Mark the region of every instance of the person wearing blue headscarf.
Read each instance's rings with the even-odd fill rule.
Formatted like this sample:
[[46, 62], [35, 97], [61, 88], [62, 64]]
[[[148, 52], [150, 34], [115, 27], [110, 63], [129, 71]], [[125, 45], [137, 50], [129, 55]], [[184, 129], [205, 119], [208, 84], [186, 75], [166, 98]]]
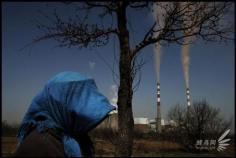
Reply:
[[116, 108], [110, 104], [107, 98], [98, 91], [95, 81], [76, 72], [62, 72], [49, 80], [43, 89], [32, 101], [24, 117], [17, 134], [18, 144], [17, 148], [13, 156], [60, 156], [71, 157], [92, 156], [92, 143], [87, 133], [93, 129], [107, 117], [109, 112]]

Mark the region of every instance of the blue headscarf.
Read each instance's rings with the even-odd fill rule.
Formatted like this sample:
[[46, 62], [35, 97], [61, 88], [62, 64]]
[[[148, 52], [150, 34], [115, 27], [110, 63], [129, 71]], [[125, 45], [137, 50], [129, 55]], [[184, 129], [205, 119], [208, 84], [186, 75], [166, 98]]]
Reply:
[[61, 139], [63, 143], [65, 155], [69, 157], [75, 157], [82, 156], [79, 144], [74, 138], [73, 136], [87, 133], [90, 130], [96, 127], [107, 115], [111, 111], [115, 109], [115, 107], [111, 105], [104, 95], [98, 92], [96, 85], [93, 79], [85, 77], [80, 74], [76, 72], [62, 72], [57, 75], [50, 80], [45, 86], [43, 90], [33, 99], [31, 104], [27, 112], [24, 117], [23, 121], [19, 129], [17, 136], [20, 145], [33, 126], [39, 132], [43, 132], [48, 129], [54, 129], [62, 131], [63, 135]]

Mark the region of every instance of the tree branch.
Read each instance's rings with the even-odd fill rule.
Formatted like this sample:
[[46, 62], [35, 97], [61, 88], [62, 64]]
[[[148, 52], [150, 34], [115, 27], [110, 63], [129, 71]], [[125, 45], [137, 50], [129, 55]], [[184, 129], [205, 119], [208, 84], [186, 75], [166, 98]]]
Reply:
[[118, 35], [119, 34], [117, 29], [109, 27], [110, 28], [104, 28], [95, 24], [86, 24], [86, 17], [82, 20], [75, 20], [69, 19], [69, 21], [63, 20], [58, 16], [56, 12], [55, 11], [54, 16], [55, 20], [51, 20], [52, 24], [49, 26], [39, 24], [39, 29], [43, 30], [44, 34], [41, 36], [33, 40], [33, 42], [27, 45], [33, 44], [47, 39], [53, 39], [59, 42], [61, 44], [58, 46], [65, 46], [69, 47], [74, 46], [78, 46], [79, 48], [86, 47], [89, 45], [96, 46], [102, 46], [107, 44], [109, 40], [109, 35], [114, 34]]
[[149, 3], [148, 1], [143, 1], [145, 2], [131, 2], [129, 3], [129, 7], [134, 8], [141, 8], [148, 7]]
[[117, 11], [115, 10], [119, 7], [118, 6], [117, 2], [95, 2], [87, 1], [85, 2], [88, 7], [89, 5], [89, 9], [99, 7], [104, 8], [110, 11]]
[[229, 6], [230, 8], [230, 3], [224, 2], [225, 3], [214, 2], [210, 3], [198, 2], [186, 2], [186, 4], [180, 3], [173, 3], [170, 5], [158, 5], [163, 7], [165, 12], [164, 19], [164, 28], [160, 28], [155, 31], [156, 23], [154, 23], [144, 36], [143, 40], [135, 46], [132, 50], [132, 57], [136, 56], [139, 51], [148, 45], [153, 44], [157, 42], [164, 43], [175, 43], [183, 45], [184, 44], [190, 44], [188, 43], [184, 43], [183, 39], [187, 37], [195, 37], [197, 36], [202, 38], [203, 40], [210, 41], [235, 40], [228, 35], [232, 33], [232, 29], [224, 27], [219, 27], [219, 23], [222, 23], [222, 17], [225, 13]]

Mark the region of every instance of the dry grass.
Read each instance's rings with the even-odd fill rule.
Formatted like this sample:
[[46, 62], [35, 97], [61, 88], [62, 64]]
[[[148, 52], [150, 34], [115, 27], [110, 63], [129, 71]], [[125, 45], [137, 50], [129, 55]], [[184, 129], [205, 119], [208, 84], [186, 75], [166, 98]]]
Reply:
[[10, 156], [14, 151], [16, 149], [17, 141], [15, 137], [2, 137], [2, 156]]
[[158, 141], [150, 140], [146, 140], [142, 139], [144, 140], [135, 140], [134, 143], [133, 149], [134, 153], [138, 154], [138, 153], [142, 154], [140, 153], [149, 153], [151, 151], [159, 152], [160, 151], [179, 151], [183, 149], [179, 144], [173, 142], [165, 141]]
[[[216, 156], [221, 157], [223, 156], [234, 157], [235, 152], [234, 151], [234, 146], [231, 146], [228, 148], [223, 152], [217, 152], [196, 154], [186, 152], [185, 153], [183, 149], [179, 144], [167, 141], [159, 141], [144, 139], [134, 140], [133, 152], [133, 156], [137, 157], [135, 156], [141, 157], [139, 156], [148, 157], [197, 157], [201, 156], [208, 157], [214, 157]], [[114, 145], [108, 141], [107, 140], [99, 139], [95, 139], [94, 143], [96, 156], [99, 157], [103, 156], [110, 157], [108, 156], [113, 157], [114, 155]], [[6, 157], [7, 156], [11, 156], [11, 153], [15, 150], [17, 141], [16, 142], [16, 138], [12, 137], [2, 137], [2, 156]]]
[[102, 156], [106, 156], [110, 157], [108, 156], [113, 156], [114, 154], [114, 149], [115, 149], [113, 144], [108, 141], [105, 141], [101, 139], [96, 139], [96, 141], [94, 141], [95, 152], [96, 156], [100, 157]]

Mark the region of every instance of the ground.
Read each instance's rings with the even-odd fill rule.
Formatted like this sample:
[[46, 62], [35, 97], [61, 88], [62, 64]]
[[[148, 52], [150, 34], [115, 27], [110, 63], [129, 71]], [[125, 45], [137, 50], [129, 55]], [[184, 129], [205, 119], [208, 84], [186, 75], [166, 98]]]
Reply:
[[[228, 147], [225, 151], [221, 152], [202, 153], [198, 154], [191, 153], [185, 152], [181, 146], [175, 143], [167, 141], [157, 141], [145, 139], [141, 139], [139, 140], [135, 140], [134, 143], [133, 152], [133, 156], [146, 157], [217, 157], [215, 156], [220, 157], [224, 156], [230, 157], [234, 157], [235, 152], [234, 151], [234, 146], [232, 146]], [[94, 143], [95, 147], [96, 156], [113, 156], [114, 152], [114, 146], [108, 141], [107, 141], [100, 139], [95, 139]], [[7, 157], [7, 156], [11, 156], [11, 153], [15, 150], [17, 141], [16, 142], [16, 138], [12, 137], [2, 137], [2, 156]]]

